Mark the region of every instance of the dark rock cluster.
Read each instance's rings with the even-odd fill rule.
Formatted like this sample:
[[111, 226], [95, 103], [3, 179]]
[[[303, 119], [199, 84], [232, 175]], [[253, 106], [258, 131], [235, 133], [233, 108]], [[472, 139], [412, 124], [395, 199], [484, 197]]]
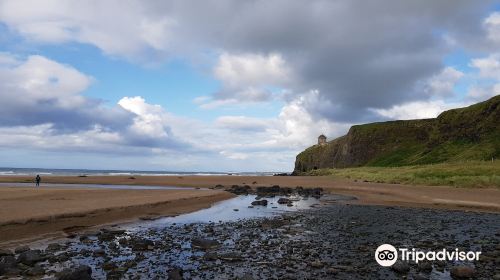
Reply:
[[[324, 201], [322, 207], [299, 212], [290, 212], [277, 217], [215, 223], [167, 224], [161, 227], [147, 227], [133, 232], [115, 229], [86, 233], [64, 243], [49, 244], [45, 250], [35, 250], [21, 246], [13, 252], [9, 250], [0, 250], [0, 275], [36, 279], [46, 275], [61, 279], [278, 279], [500, 279], [500, 220], [498, 214], [494, 214], [377, 206], [363, 206], [329, 203]], [[380, 267], [373, 258], [376, 247], [388, 242], [396, 247], [415, 248], [426, 250], [457, 249], [483, 252], [478, 262], [433, 261], [416, 263], [399, 261], [391, 267]]]
[[[233, 185], [229, 188], [225, 190], [237, 195], [242, 195], [255, 194], [259, 197], [267, 197], [284, 196], [297, 195], [306, 197], [311, 196], [309, 197], [320, 198], [323, 194], [323, 188], [306, 188], [299, 186], [294, 188], [288, 187], [280, 187], [279, 185], [267, 186], [258, 186], [254, 188], [247, 185]], [[222, 185], [217, 185], [216, 188], [221, 188]]]

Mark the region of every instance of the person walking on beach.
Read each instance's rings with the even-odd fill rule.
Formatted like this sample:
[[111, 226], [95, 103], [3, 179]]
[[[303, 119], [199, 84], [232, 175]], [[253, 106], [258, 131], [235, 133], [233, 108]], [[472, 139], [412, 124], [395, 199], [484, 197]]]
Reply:
[[39, 187], [41, 179], [40, 175], [38, 173], [35, 179], [36, 183], [36, 187]]

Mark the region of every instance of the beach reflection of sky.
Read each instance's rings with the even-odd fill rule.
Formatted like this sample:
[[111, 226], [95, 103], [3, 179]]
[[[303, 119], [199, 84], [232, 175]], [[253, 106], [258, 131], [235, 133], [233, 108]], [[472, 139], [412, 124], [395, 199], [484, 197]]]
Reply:
[[256, 195], [242, 195], [227, 200], [216, 203], [209, 208], [204, 209], [190, 213], [180, 215], [173, 217], [168, 217], [162, 218], [152, 221], [136, 223], [128, 229], [132, 229], [137, 226], [142, 228], [153, 227], [162, 227], [168, 224], [176, 223], [178, 224], [189, 223], [220, 222], [237, 221], [235, 220], [254, 218], [275, 216], [287, 211], [295, 211], [310, 208], [311, 205], [319, 203], [319, 200], [311, 197], [307, 198], [297, 197], [287, 197], [295, 200], [292, 207], [285, 204], [278, 204], [277, 201], [282, 196], [278, 196], [271, 198], [262, 198], [268, 200], [268, 206], [254, 206], [250, 208], [252, 202], [255, 201]]

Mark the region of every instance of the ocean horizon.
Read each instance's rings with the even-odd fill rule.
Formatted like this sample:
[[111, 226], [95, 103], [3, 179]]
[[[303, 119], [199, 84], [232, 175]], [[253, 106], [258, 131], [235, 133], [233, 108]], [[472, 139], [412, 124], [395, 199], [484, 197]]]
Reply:
[[46, 168], [22, 168], [0, 167], [0, 176], [34, 176], [38, 174], [42, 176], [81, 176], [85, 175], [104, 176], [272, 176], [281, 172], [234, 172], [230, 171], [226, 172], [204, 171], [200, 172], [190, 171], [155, 171], [133, 170], [119, 170], [111, 169], [107, 170], [91, 169], [76, 169]]

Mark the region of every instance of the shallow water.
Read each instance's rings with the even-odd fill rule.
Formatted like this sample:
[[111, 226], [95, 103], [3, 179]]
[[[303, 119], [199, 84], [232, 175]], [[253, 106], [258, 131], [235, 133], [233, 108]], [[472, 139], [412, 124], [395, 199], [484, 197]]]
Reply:
[[[287, 197], [294, 200], [292, 207], [285, 204], [277, 204], [277, 200], [284, 196], [278, 196], [270, 198], [265, 198], [268, 202], [268, 206], [251, 206], [251, 202], [255, 201], [256, 195], [242, 195], [213, 204], [211, 207], [193, 212], [172, 217], [166, 217], [151, 221], [143, 221], [132, 224], [125, 228], [132, 230], [136, 228], [161, 227], [174, 223], [180, 224], [195, 223], [220, 222], [229, 222], [244, 219], [269, 217], [278, 215], [286, 212], [307, 209], [320, 203], [320, 199], [295, 196]], [[345, 200], [347, 197], [335, 195], [323, 196], [322, 199], [335, 200]]]
[[157, 186], [135, 185], [118, 185], [96, 184], [64, 184], [46, 183], [42, 183], [39, 187], [35, 187], [34, 183], [0, 183], [0, 187], [22, 187], [45, 188], [59, 188], [76, 189], [74, 188], [83, 189], [119, 189], [142, 190], [198, 190], [202, 191], [208, 189], [202, 188], [186, 187], [164, 186]]

